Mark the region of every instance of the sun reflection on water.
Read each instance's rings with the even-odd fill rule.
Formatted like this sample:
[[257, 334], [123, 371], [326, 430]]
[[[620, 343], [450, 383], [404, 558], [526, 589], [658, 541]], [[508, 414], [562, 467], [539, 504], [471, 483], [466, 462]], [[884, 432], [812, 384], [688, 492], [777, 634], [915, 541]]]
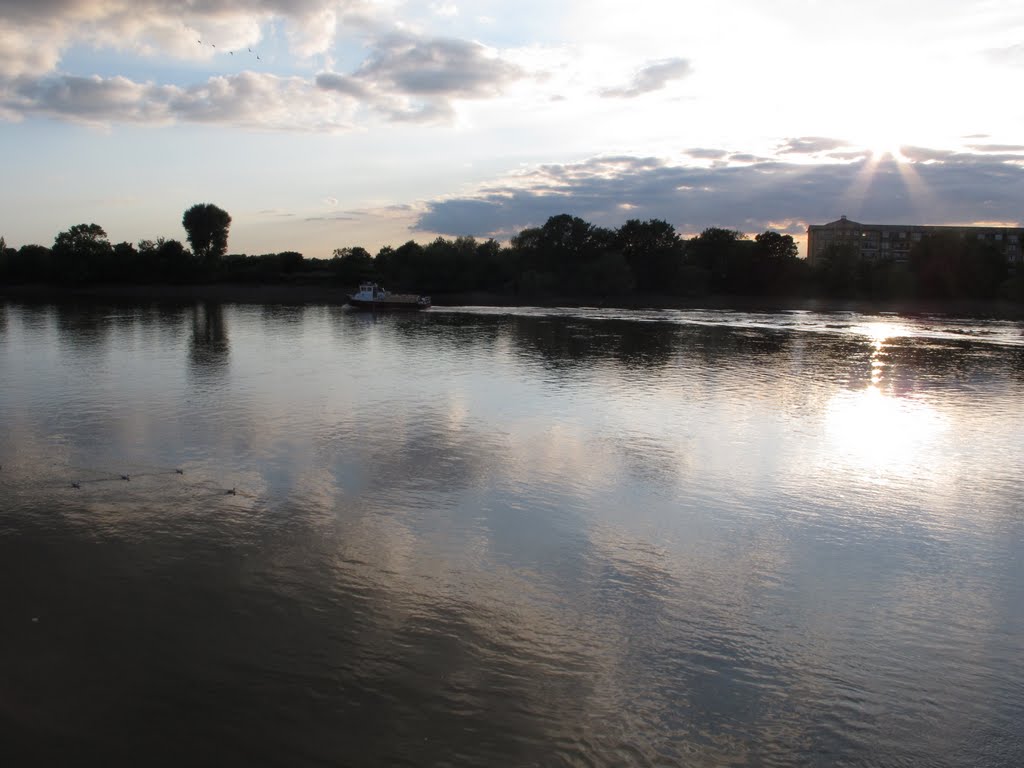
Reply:
[[826, 406], [825, 417], [826, 434], [838, 454], [866, 473], [876, 476], [891, 474], [906, 474], [919, 464], [922, 455], [936, 437], [948, 428], [947, 420], [934, 408], [912, 394], [895, 396], [887, 391], [885, 379], [888, 339], [905, 335], [907, 330], [893, 323], [880, 322], [867, 324], [860, 329], [872, 349], [869, 358], [869, 385], [862, 390], [846, 389], [836, 394]]

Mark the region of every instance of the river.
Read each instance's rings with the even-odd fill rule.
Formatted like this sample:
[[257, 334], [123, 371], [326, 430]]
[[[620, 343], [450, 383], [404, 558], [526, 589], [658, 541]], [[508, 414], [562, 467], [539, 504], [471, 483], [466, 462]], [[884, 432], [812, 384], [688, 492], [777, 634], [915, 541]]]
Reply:
[[0, 304], [0, 739], [15, 765], [598, 765], [1016, 766], [1024, 757], [1024, 323], [855, 313], [437, 308], [415, 315], [366, 315], [327, 305], [7, 303]]

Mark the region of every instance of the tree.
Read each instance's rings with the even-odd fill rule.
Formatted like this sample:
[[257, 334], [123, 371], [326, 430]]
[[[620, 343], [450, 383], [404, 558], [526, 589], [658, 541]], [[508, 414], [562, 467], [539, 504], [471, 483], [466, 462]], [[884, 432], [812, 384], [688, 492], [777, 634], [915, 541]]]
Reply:
[[782, 260], [788, 258], [797, 258], [798, 248], [792, 236], [768, 230], [761, 234], [756, 235], [754, 239], [756, 246], [755, 250], [758, 257], [762, 257], [771, 260]]
[[280, 270], [286, 274], [291, 274], [303, 270], [304, 258], [301, 253], [292, 251], [285, 251], [277, 254]]
[[210, 265], [220, 259], [227, 251], [228, 234], [231, 218], [227, 212], [212, 204], [195, 204], [184, 212], [182, 224], [187, 233], [187, 238], [192, 247], [193, 253], [206, 265]]
[[[553, 277], [556, 285], [560, 290], [576, 291], [580, 289], [579, 280], [585, 265], [593, 262], [612, 246], [614, 236], [611, 231], [593, 225], [580, 218], [565, 213], [549, 218], [541, 228], [524, 230], [511, 241], [524, 273], [533, 270], [539, 275], [547, 274]], [[546, 278], [533, 281], [537, 285], [548, 284]]]
[[702, 231], [700, 235], [690, 239], [686, 246], [686, 258], [689, 263], [706, 272], [711, 290], [717, 292], [742, 290], [745, 286], [740, 285], [747, 265], [749, 254], [744, 245], [749, 243], [742, 232], [716, 227], [710, 227]]
[[630, 219], [615, 233], [615, 245], [623, 254], [640, 290], [664, 293], [671, 292], [676, 286], [683, 250], [683, 242], [672, 225], [662, 220], [654, 219], [646, 221]]
[[367, 250], [359, 246], [335, 249], [331, 263], [332, 268], [338, 280], [347, 285], [354, 285], [362, 281], [369, 279], [373, 276], [374, 266], [373, 258]]
[[84, 282], [95, 279], [109, 277], [112, 247], [103, 228], [93, 223], [73, 225], [69, 230], [59, 233], [55, 239], [52, 252], [57, 279], [73, 282]]
[[830, 243], [818, 257], [818, 264], [816, 270], [819, 283], [828, 295], [848, 298], [856, 296], [859, 279], [861, 262], [857, 248], [849, 243]]

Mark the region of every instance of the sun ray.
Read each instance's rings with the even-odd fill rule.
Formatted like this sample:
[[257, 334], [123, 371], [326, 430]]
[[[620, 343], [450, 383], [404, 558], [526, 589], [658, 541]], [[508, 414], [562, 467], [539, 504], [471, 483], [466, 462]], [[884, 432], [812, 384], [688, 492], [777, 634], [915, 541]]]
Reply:
[[857, 211], [862, 210], [863, 204], [867, 197], [872, 182], [880, 162], [878, 156], [870, 155], [860, 161], [862, 165], [849, 188], [843, 194], [841, 200], [844, 210]]

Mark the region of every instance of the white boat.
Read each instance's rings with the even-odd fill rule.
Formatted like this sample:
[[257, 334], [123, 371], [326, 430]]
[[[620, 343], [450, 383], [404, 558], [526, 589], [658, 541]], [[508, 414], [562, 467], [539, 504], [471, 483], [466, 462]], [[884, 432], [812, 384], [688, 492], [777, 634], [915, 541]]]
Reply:
[[381, 288], [375, 283], [362, 283], [358, 292], [349, 296], [348, 304], [355, 309], [376, 311], [381, 310], [421, 310], [429, 308], [431, 304], [431, 297], [413, 294], [393, 294]]

